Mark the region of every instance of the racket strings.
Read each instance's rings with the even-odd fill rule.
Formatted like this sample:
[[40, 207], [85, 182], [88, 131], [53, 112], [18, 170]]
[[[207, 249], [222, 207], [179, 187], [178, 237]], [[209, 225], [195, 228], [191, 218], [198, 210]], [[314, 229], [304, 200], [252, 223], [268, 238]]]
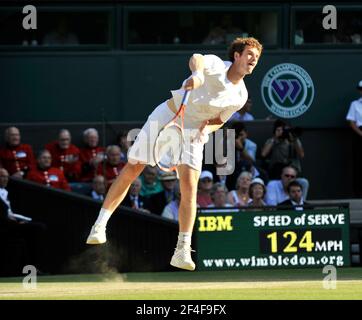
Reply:
[[182, 149], [184, 144], [183, 132], [180, 126], [175, 124], [162, 129], [157, 138], [155, 143], [155, 147], [154, 151], [155, 161], [159, 166], [159, 167], [169, 169], [173, 167], [178, 165], [181, 158], [182, 153]]

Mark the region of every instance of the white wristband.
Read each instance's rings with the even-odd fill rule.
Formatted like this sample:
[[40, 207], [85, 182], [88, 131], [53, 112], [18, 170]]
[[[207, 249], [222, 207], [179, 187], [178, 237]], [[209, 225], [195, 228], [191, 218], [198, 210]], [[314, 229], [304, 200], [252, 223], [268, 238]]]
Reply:
[[200, 82], [202, 83], [200, 84], [203, 84], [205, 79], [203, 72], [201, 71], [196, 70], [196, 72], [195, 70], [192, 74], [193, 77], [195, 77], [199, 78]]

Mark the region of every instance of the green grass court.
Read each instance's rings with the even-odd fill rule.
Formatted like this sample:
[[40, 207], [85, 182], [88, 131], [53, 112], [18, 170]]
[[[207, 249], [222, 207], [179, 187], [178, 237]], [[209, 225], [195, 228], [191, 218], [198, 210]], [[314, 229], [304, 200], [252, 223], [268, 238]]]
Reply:
[[322, 269], [255, 270], [237, 271], [202, 272], [179, 272], [145, 273], [103, 274], [47, 276], [38, 277], [37, 289], [23, 289], [22, 278], [0, 278], [0, 299], [52, 299], [70, 300], [77, 299], [86, 300], [90, 299], [155, 300], [191, 300], [195, 299], [206, 300], [221, 300], [228, 299], [233, 300], [256, 299], [276, 300], [297, 299], [315, 299], [319, 300], [330, 299], [362, 299], [362, 268], [345, 268], [337, 270], [337, 289], [324, 289], [323, 280], [326, 275], [322, 273]]

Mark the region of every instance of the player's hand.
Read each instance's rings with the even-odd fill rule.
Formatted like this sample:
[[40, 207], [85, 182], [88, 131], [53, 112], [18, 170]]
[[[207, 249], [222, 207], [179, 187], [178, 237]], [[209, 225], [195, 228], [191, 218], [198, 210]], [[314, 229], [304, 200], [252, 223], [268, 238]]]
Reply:
[[192, 76], [186, 80], [184, 85], [184, 89], [187, 90], [193, 90], [199, 88], [202, 84], [201, 80], [197, 77], [196, 76]]
[[208, 142], [209, 138], [209, 136], [206, 127], [209, 123], [209, 120], [205, 120], [201, 125], [196, 135], [192, 140], [193, 143], [201, 143], [205, 144]]

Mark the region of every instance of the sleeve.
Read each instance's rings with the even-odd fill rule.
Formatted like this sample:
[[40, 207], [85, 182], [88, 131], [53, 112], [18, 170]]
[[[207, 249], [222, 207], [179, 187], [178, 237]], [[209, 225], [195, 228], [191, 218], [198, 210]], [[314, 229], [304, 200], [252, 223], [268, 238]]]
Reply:
[[273, 138], [268, 138], [264, 144], [264, 146], [269, 145], [267, 144], [272, 144], [273, 142]]
[[215, 55], [204, 55], [204, 73], [207, 75], [219, 74], [223, 73], [225, 69], [225, 65], [222, 59]]
[[[205, 75], [216, 75], [220, 74], [224, 71], [225, 67], [224, 63], [220, 58], [215, 55], [203, 55], [204, 59], [204, 71], [203, 71]], [[185, 84], [185, 82], [190, 78], [186, 78], [182, 84], [182, 88]], [[200, 55], [202, 54], [195, 53], [195, 55]]]
[[248, 142], [246, 146], [246, 150], [252, 159], [255, 161], [256, 157], [257, 145], [254, 143], [250, 141], [251, 142]]
[[346, 117], [346, 120], [355, 121], [356, 121], [355, 109], [354, 102], [352, 102], [350, 106], [349, 110]]

